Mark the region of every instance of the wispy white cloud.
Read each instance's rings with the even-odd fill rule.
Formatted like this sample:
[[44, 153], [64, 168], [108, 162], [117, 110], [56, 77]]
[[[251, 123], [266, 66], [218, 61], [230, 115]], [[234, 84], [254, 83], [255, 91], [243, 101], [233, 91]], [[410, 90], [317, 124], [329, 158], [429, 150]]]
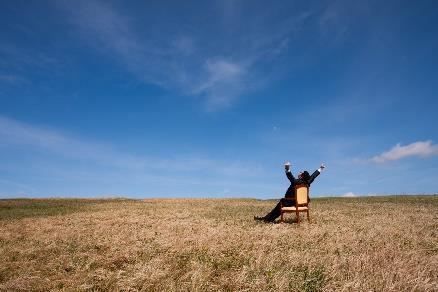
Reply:
[[[64, 11], [68, 12], [73, 23], [77, 27], [81, 28], [81, 35], [86, 36], [88, 41], [94, 44], [96, 49], [105, 52], [110, 55], [140, 80], [180, 92], [186, 95], [203, 98], [209, 110], [221, 109], [230, 105], [243, 95], [263, 82], [253, 82], [257, 75], [254, 65], [270, 56], [277, 56], [287, 49], [290, 40], [287, 35], [309, 16], [301, 14], [283, 25], [281, 30], [267, 31], [261, 34], [257, 32], [244, 36], [248, 39], [243, 43], [239, 41], [226, 39], [219, 47], [211, 47], [205, 43], [198, 43], [197, 32], [190, 31], [158, 34], [154, 28], [142, 27], [141, 32], [137, 30], [136, 20], [128, 17], [109, 3], [97, 1], [78, 1], [73, 4], [66, 2], [60, 5]], [[228, 4], [224, 17], [235, 17], [233, 2]], [[263, 76], [260, 80], [265, 80], [267, 76]], [[226, 20], [224, 25], [230, 23]], [[159, 27], [160, 23], [154, 25]]]
[[398, 160], [404, 158], [412, 156], [425, 157], [434, 155], [438, 155], [438, 144], [433, 144], [430, 140], [428, 141], [420, 141], [416, 142], [403, 146], [400, 143], [396, 145], [388, 151], [382, 153], [370, 159], [371, 162], [378, 163], [384, 163], [390, 161]]
[[[8, 197], [18, 195], [65, 196], [90, 195], [105, 193], [158, 196], [193, 195], [220, 195], [217, 190], [227, 188], [236, 194], [249, 194], [248, 190], [257, 189], [256, 194], [271, 193], [273, 186], [268, 183], [260, 182], [259, 178], [265, 175], [261, 166], [254, 162], [235, 159], [210, 157], [202, 153], [173, 153], [174, 151], [157, 156], [150, 153], [134, 154], [125, 149], [97, 141], [78, 137], [60, 130], [40, 125], [36, 126], [5, 117], [0, 115], [0, 171], [10, 175], [0, 180], [0, 197]], [[10, 154], [13, 160], [5, 160]], [[21, 155], [19, 160], [13, 158]]]
[[161, 157], [156, 157], [133, 155], [123, 151], [119, 151], [110, 145], [97, 142], [91, 142], [83, 140], [61, 132], [57, 130], [27, 124], [15, 120], [0, 116], [0, 147], [9, 147], [24, 146], [34, 150], [36, 149], [48, 151], [64, 157], [77, 159], [124, 169], [148, 171], [161, 170], [189, 172], [207, 171], [217, 175], [250, 177], [258, 174], [262, 169], [258, 166], [239, 161], [231, 161], [216, 159], [212, 159], [203, 155], [195, 155], [191, 154], [175, 156]]
[[9, 146], [18, 146], [31, 147], [31, 149], [39, 149], [48, 150], [53, 153], [67, 157], [88, 160], [110, 164], [114, 166], [129, 167], [129, 168], [140, 167], [146, 162], [141, 159], [125, 154], [118, 153], [109, 146], [97, 143], [86, 142], [55, 130], [42, 127], [34, 126], [11, 119], [0, 116], [0, 146], [6, 147]]
[[244, 73], [243, 67], [237, 64], [224, 60], [218, 59], [220, 60], [210, 60], [210, 59], [206, 61], [206, 67], [209, 74], [209, 78], [196, 89], [195, 92], [202, 92], [210, 89], [215, 86], [219, 83], [226, 82], [232, 82], [235, 78]]
[[352, 192], [348, 192], [344, 194], [343, 197], [357, 197], [357, 194], [356, 194]]
[[193, 93], [198, 94], [203, 94], [208, 96], [208, 105], [209, 109], [215, 109], [229, 105], [241, 92], [245, 86], [244, 81], [246, 70], [243, 65], [223, 59], [208, 59], [205, 63], [208, 78], [204, 80], [193, 89]]
[[225, 57], [209, 57], [202, 53], [194, 55], [197, 50], [194, 38], [188, 35], [180, 35], [161, 37], [151, 32], [146, 39], [140, 37], [140, 35], [130, 23], [130, 19], [120, 13], [109, 4], [97, 1], [80, 1], [74, 5], [67, 4], [63, 7], [71, 13], [74, 24], [81, 28], [83, 34], [94, 40], [96, 48], [115, 56], [117, 60], [138, 78], [143, 81], [161, 86], [168, 89], [181, 91], [185, 94], [205, 97], [208, 105], [217, 108], [227, 105], [236, 97], [242, 85], [238, 84], [246, 72], [242, 70], [241, 66]]

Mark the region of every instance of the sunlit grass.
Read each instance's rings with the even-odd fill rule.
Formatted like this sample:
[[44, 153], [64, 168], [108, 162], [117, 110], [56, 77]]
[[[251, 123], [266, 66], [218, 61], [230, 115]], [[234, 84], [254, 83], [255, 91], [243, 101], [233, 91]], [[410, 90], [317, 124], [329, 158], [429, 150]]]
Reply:
[[331, 291], [335, 290], [356, 291], [433, 291], [438, 289], [438, 196], [392, 196], [364, 198], [325, 198], [311, 200], [311, 223], [296, 224], [294, 215], [287, 215], [286, 224], [266, 224], [253, 221], [253, 215], [263, 215], [275, 205], [277, 201], [208, 199], [112, 200], [0, 200], [0, 290], [95, 290], [196, 291], [239, 290], [262, 291]]

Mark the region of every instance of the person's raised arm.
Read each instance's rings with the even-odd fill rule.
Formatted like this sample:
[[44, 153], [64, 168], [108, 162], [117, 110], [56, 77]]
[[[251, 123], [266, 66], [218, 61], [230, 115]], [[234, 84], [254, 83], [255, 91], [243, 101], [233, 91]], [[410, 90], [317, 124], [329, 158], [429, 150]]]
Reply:
[[310, 177], [309, 181], [309, 185], [313, 182], [316, 177], [325, 169], [325, 165], [323, 164], [321, 164], [320, 168], [315, 171]]
[[295, 179], [292, 173], [291, 172], [291, 166], [290, 162], [286, 162], [285, 165], [285, 172], [287, 177], [291, 183], [292, 184], [294, 183]]

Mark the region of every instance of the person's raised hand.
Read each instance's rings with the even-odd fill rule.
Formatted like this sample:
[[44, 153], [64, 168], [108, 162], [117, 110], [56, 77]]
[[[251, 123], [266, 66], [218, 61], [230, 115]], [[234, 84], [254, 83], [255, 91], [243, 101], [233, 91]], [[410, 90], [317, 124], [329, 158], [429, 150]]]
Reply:
[[324, 170], [326, 166], [322, 163], [320, 167], [321, 170]]

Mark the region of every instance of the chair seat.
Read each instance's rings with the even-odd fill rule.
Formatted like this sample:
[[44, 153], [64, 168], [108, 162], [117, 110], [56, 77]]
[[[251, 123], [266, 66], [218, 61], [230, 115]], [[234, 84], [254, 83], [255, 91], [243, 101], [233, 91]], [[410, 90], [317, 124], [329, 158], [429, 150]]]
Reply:
[[[280, 210], [285, 211], [296, 211], [296, 207], [294, 206], [292, 207], [284, 207]], [[308, 207], [298, 207], [298, 211], [304, 211], [308, 210]]]

